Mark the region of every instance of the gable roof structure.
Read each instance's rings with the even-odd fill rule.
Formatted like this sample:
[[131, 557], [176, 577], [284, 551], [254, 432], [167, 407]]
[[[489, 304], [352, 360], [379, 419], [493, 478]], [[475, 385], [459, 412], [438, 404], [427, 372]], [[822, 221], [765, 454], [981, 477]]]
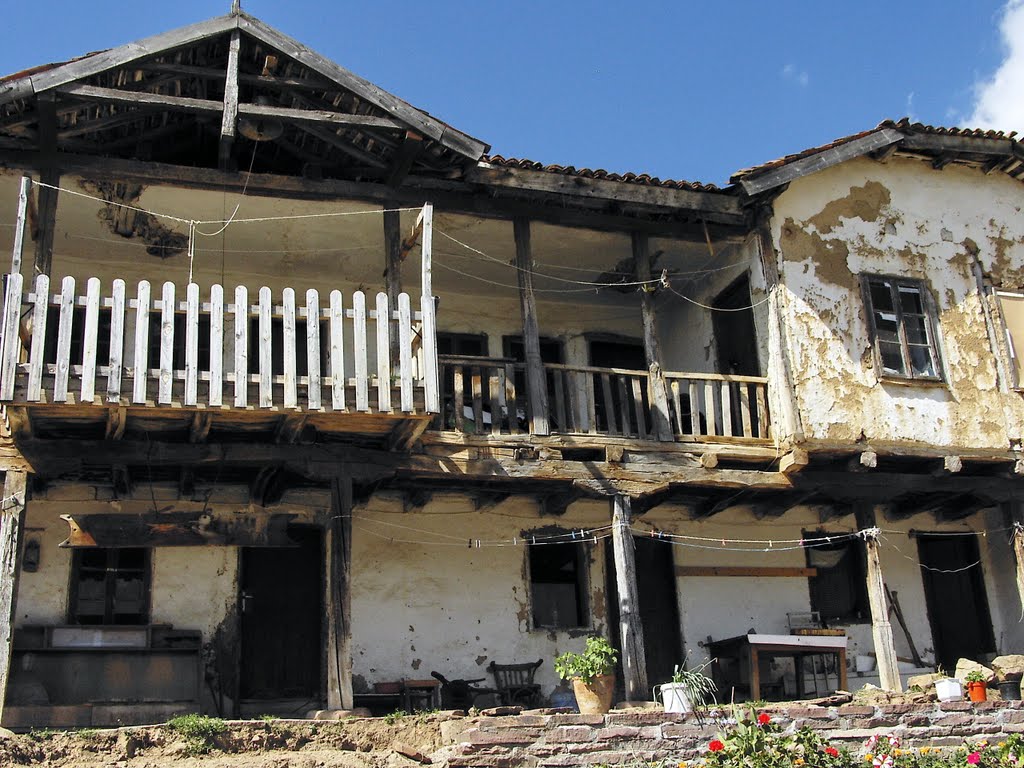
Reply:
[[[194, 158], [192, 164], [246, 167], [246, 152], [232, 147], [238, 132], [273, 148], [260, 159], [260, 167], [269, 171], [312, 165], [334, 177], [396, 181], [412, 170], [445, 176], [454, 167], [475, 163], [489, 148], [487, 144], [416, 108], [244, 12], [239, 11], [59, 64], [42, 66], [0, 79], [0, 133], [6, 149], [30, 149], [123, 157], [145, 155], [147, 159], [175, 161], [168, 150]], [[216, 148], [217, 163], [210, 162], [211, 147]]]
[[987, 173], [1000, 171], [1018, 179], [1024, 179], [1024, 148], [1015, 138], [1015, 132], [1005, 133], [1000, 131], [938, 127], [912, 122], [907, 117], [897, 121], [885, 120], [872, 129], [836, 139], [831, 142], [736, 172], [729, 180], [749, 196], [772, 190], [797, 179], [857, 157], [869, 155], [883, 161], [894, 154], [928, 160], [937, 170], [954, 163], [980, 168]]

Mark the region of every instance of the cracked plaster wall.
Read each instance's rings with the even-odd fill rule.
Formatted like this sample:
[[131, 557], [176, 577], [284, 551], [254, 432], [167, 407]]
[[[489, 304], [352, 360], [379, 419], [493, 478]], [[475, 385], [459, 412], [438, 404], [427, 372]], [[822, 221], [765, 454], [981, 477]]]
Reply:
[[[995, 360], [972, 267], [975, 252], [986, 274], [1008, 289], [1024, 286], [1024, 226], [1020, 214], [1024, 188], [1011, 178], [953, 166], [938, 171], [919, 161], [895, 158], [884, 164], [861, 158], [796, 181], [775, 202], [772, 228], [783, 286], [783, 317], [788, 329], [789, 351], [797, 400], [805, 438], [832, 441], [910, 442], [938, 446], [1004, 449], [1021, 437], [1024, 409], [1018, 394], [999, 391]], [[858, 276], [863, 273], [890, 274], [925, 280], [938, 309], [945, 384], [940, 385], [900, 384], [880, 381], [874, 364]]]

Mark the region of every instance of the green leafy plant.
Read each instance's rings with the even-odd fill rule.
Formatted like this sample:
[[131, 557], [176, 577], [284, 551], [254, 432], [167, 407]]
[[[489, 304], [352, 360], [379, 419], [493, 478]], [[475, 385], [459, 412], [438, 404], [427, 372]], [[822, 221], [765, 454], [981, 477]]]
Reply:
[[978, 670], [971, 670], [964, 675], [964, 682], [969, 683], [983, 683], [987, 682], [985, 676]]
[[680, 684], [685, 687], [687, 699], [694, 708], [702, 707], [714, 700], [714, 696], [717, 692], [717, 686], [711, 678], [704, 674], [704, 670], [713, 663], [713, 659], [705, 662], [693, 670], [688, 670], [679, 665], [675, 665], [671, 683]]
[[598, 676], [611, 674], [614, 670], [617, 659], [617, 652], [604, 637], [595, 636], [587, 638], [586, 647], [582, 653], [566, 652], [556, 657], [554, 664], [556, 672], [564, 679], [579, 679], [589, 684]]
[[222, 719], [198, 714], [190, 714], [176, 717], [167, 722], [168, 728], [184, 737], [187, 746], [186, 753], [191, 756], [206, 754], [214, 747], [213, 741], [216, 736], [226, 730], [226, 724]]
[[395, 724], [399, 720], [409, 715], [410, 714], [402, 710], [396, 710], [396, 711], [386, 714], [383, 719], [386, 724], [391, 725]]
[[855, 763], [846, 750], [834, 747], [817, 732], [805, 727], [793, 733], [783, 733], [768, 713], [734, 707], [735, 725], [709, 742], [703, 763], [710, 768], [791, 768], [795, 766], [812, 766], [816, 768], [848, 768]]

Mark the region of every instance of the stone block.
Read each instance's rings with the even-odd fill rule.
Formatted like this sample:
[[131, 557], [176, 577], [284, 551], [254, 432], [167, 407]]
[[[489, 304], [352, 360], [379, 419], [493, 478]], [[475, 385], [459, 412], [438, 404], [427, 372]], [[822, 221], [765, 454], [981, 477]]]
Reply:
[[992, 668], [1000, 679], [1005, 679], [1009, 676], [1024, 676], [1024, 655], [1018, 654], [1010, 654], [997, 657], [991, 661]]
[[609, 713], [606, 717], [606, 721], [609, 726], [628, 726], [657, 725], [667, 722], [682, 722], [688, 719], [686, 715], [674, 713], [666, 713], [660, 709], [651, 710], [647, 709], [639, 709], [623, 712], [617, 712]]
[[558, 715], [552, 715], [549, 722], [551, 726], [566, 725], [580, 725], [603, 726], [605, 723], [605, 715], [576, 714], [560, 714]]
[[442, 743], [449, 744], [461, 743], [467, 741], [466, 733], [474, 728], [475, 724], [471, 721], [463, 719], [449, 720], [440, 723], [440, 730]]
[[962, 681], [969, 672], [980, 672], [986, 682], [992, 682], [996, 676], [994, 670], [970, 659], [962, 658], [957, 661], [956, 670], [954, 676]]
[[478, 726], [489, 730], [507, 728], [538, 727], [543, 727], [549, 724], [550, 717], [531, 715], [519, 715], [517, 716], [489, 717], [477, 719]]
[[535, 741], [537, 735], [513, 730], [503, 730], [495, 732], [486, 731], [479, 729], [472, 729], [467, 732], [466, 736], [471, 744], [480, 745], [507, 745], [530, 744]]
[[884, 715], [903, 715], [912, 711], [913, 707], [907, 704], [884, 704], [878, 707], [879, 712]]
[[854, 717], [873, 716], [876, 708], [869, 706], [854, 705], [844, 705], [837, 708], [837, 712], [839, 716], [848, 717]]
[[953, 701], [949, 702], [941, 702], [939, 705], [939, 709], [944, 712], [955, 712], [972, 711], [973, 707], [971, 703], [966, 701]]
[[836, 718], [836, 713], [824, 707], [793, 707], [785, 710], [785, 714], [793, 720], [804, 719], [819, 720]]
[[926, 691], [933, 687], [936, 681], [946, 678], [945, 676], [935, 673], [926, 674], [916, 675], [909, 677], [907, 683], [908, 689], [916, 687]]
[[598, 730], [589, 726], [558, 726], [548, 731], [545, 737], [545, 741], [549, 743], [568, 743], [572, 742], [579, 743], [592, 741]]

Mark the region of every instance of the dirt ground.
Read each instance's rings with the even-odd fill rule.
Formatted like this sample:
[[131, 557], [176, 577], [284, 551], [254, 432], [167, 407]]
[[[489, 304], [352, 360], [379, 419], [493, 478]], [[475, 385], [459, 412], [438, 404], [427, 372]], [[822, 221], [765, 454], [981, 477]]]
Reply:
[[399, 718], [369, 718], [340, 721], [305, 721], [283, 720], [229, 722], [224, 732], [210, 737], [206, 744], [187, 739], [165, 726], [147, 726], [71, 731], [39, 730], [24, 734], [0, 735], [0, 766], [44, 765], [65, 768], [183, 768], [201, 765], [205, 768], [409, 768], [429, 761], [429, 755], [441, 746], [440, 723], [451, 714], [410, 716]]

